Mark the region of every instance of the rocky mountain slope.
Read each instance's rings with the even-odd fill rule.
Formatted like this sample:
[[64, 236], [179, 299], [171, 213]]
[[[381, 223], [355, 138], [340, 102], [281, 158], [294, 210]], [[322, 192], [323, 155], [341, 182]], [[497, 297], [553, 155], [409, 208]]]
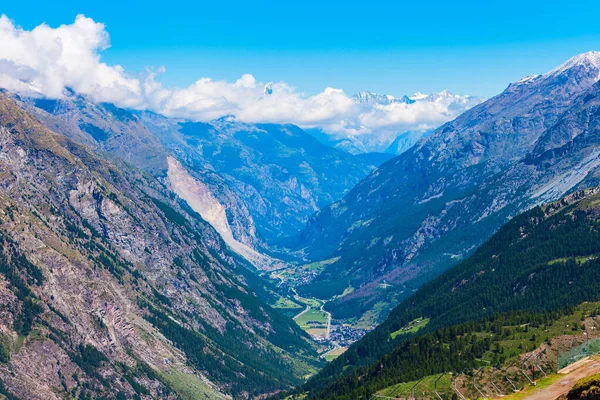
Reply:
[[46, 128], [29, 114], [4, 91], [0, 95], [0, 307], [0, 393], [9, 398], [52, 399], [67, 398], [248, 398], [297, 385], [315, 363], [313, 350], [306, 335], [293, 322], [263, 303], [270, 293], [250, 271], [248, 263], [230, 251], [216, 231], [170, 190], [168, 182], [117, 160], [109, 162], [79, 144]]
[[[257, 125], [242, 124], [228, 117], [208, 123], [171, 119], [149, 112], [134, 112], [118, 108], [110, 104], [95, 104], [80, 96], [73, 94], [61, 100], [39, 99], [23, 99], [22, 104], [28, 111], [33, 113], [48, 127], [79, 142], [104, 151], [115, 157], [158, 176], [168, 175], [170, 157], [174, 157], [187, 172], [205, 188], [210, 197], [198, 210], [208, 222], [219, 219], [217, 230], [225, 237], [231, 234], [234, 241], [228, 241], [234, 248], [250, 247], [243, 250], [245, 254], [258, 249], [268, 252], [265, 242], [271, 244], [298, 231], [317, 210], [340, 198], [375, 167], [370, 162], [322, 144], [296, 126], [271, 124]], [[221, 216], [215, 216], [213, 211], [219, 208]]]
[[[600, 277], [600, 190], [595, 188], [575, 192], [555, 202], [536, 207], [514, 218], [499, 230], [470, 257], [427, 284], [397, 306], [383, 324], [350, 347], [348, 351], [327, 366], [305, 386], [311, 394], [309, 398], [346, 399], [369, 398], [368, 393], [399, 382], [400, 375], [415, 381], [426, 375], [452, 371], [459, 372], [466, 366], [473, 369], [478, 362], [468, 352], [455, 350], [446, 353], [437, 347], [440, 341], [453, 342], [457, 335], [450, 332], [489, 332], [488, 338], [496, 344], [490, 347], [488, 356], [497, 363], [511, 356], [509, 352], [518, 350], [506, 335], [506, 329], [514, 331], [514, 326], [540, 326], [539, 335], [549, 331], [556, 314], [548, 320], [543, 314], [549, 311], [570, 314], [579, 303], [598, 301], [600, 292], [597, 282]], [[544, 338], [528, 337], [525, 342], [541, 344]], [[426, 321], [415, 329], [409, 329], [415, 321]], [[576, 322], [583, 324], [585, 316], [575, 318]], [[507, 353], [497, 350], [504, 346]], [[501, 330], [497, 326], [509, 326]], [[512, 318], [514, 323], [505, 323]], [[481, 328], [473, 329], [479, 323]]]
[[[124, 162], [146, 171], [156, 177], [167, 177], [169, 168], [169, 156], [173, 155], [138, 116], [127, 110], [118, 108], [111, 104], [97, 104], [72, 93], [64, 99], [29, 98], [15, 99], [26, 111], [34, 115], [47, 127], [97, 151], [101, 151], [105, 157]], [[210, 205], [216, 203], [225, 210], [227, 221], [226, 231], [230, 231], [235, 240], [252, 248], [260, 247], [261, 241], [257, 236], [254, 222], [244, 202], [206, 162], [187, 163], [183, 160], [186, 166], [186, 171], [203, 186], [214, 201], [209, 201], [203, 209], [210, 209]], [[208, 213], [202, 216], [209, 222], [212, 218]], [[221, 233], [225, 233], [222, 225], [216, 228]], [[166, 118], [158, 116], [162, 121]]]
[[[339, 316], [359, 315], [378, 304], [384, 315], [386, 309], [381, 302], [395, 302], [409, 295], [416, 288], [469, 254], [512, 216], [537, 204], [557, 198], [571, 190], [596, 184], [600, 160], [597, 148], [599, 96], [600, 58], [599, 53], [587, 53], [574, 58], [558, 68], [543, 75], [525, 78], [511, 85], [501, 94], [466, 112], [455, 120], [444, 125], [404, 154], [387, 162], [360, 183], [342, 200], [321, 211], [310, 221], [297, 246], [312, 260], [340, 257], [338, 261], [329, 265], [313, 284], [305, 287], [303, 291], [324, 299], [346, 292], [346, 296], [327, 305]], [[349, 286], [354, 291], [347, 295]]]

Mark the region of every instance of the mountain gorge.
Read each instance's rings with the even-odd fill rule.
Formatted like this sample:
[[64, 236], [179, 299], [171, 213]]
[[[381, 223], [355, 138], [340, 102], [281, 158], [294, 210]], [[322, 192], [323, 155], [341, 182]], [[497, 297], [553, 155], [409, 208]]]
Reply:
[[337, 258], [312, 283], [300, 288], [301, 292], [323, 298], [339, 297], [327, 306], [338, 318], [357, 316], [375, 308], [384, 317], [390, 306], [410, 295], [412, 291], [468, 255], [510, 218], [521, 211], [557, 198], [570, 191], [597, 184], [599, 158], [596, 150], [598, 123], [600, 56], [594, 52], [575, 57], [555, 70], [511, 84], [503, 93], [469, 110], [455, 120], [444, 125], [402, 155], [383, 164], [341, 200], [316, 214], [300, 237], [297, 249], [313, 260]]

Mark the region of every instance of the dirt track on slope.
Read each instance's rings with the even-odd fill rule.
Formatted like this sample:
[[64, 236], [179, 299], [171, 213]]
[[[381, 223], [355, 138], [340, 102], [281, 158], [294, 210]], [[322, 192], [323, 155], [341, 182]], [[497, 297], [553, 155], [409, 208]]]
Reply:
[[550, 386], [534, 393], [524, 398], [526, 400], [552, 400], [557, 398], [562, 395], [566, 394], [579, 379], [595, 374], [600, 373], [600, 360], [596, 358], [583, 360], [569, 368], [570, 372], [567, 373], [559, 380]]

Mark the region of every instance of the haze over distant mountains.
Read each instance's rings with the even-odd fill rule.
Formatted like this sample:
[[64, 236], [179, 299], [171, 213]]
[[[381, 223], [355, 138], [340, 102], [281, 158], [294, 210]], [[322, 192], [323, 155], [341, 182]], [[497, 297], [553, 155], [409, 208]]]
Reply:
[[[342, 131], [329, 133], [317, 128], [306, 130], [325, 143], [355, 154], [374, 152], [383, 152], [398, 155], [409, 149], [420, 139], [427, 136], [436, 128], [435, 124], [426, 123], [416, 124], [408, 129], [401, 128], [390, 121], [389, 126], [385, 126], [366, 132], [356, 132]], [[485, 100], [480, 97], [455, 95], [446, 90], [428, 95], [417, 92], [411, 96], [403, 96], [399, 98], [389, 95], [373, 93], [369, 91], [359, 92], [352, 97], [374, 117], [377, 113], [382, 115], [388, 112], [392, 114], [399, 113], [403, 110], [416, 113], [424, 112], [439, 113], [439, 125], [446, 119], [450, 120]], [[394, 116], [389, 117], [393, 120]]]

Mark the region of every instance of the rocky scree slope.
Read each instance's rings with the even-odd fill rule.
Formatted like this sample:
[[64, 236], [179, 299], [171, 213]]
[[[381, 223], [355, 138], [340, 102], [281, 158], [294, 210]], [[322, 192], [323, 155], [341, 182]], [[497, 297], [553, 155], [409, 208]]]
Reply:
[[306, 335], [290, 320], [268, 307], [258, 295], [269, 295], [240, 258], [231, 253], [215, 230], [169, 191], [165, 185], [145, 172], [103, 160], [82, 146], [49, 130], [29, 115], [4, 93], [0, 93], [0, 294], [2, 306], [0, 312], [0, 391], [9, 398], [56, 399], [67, 396], [87, 398], [225, 398], [247, 398], [296, 385], [313, 364], [314, 353]]

